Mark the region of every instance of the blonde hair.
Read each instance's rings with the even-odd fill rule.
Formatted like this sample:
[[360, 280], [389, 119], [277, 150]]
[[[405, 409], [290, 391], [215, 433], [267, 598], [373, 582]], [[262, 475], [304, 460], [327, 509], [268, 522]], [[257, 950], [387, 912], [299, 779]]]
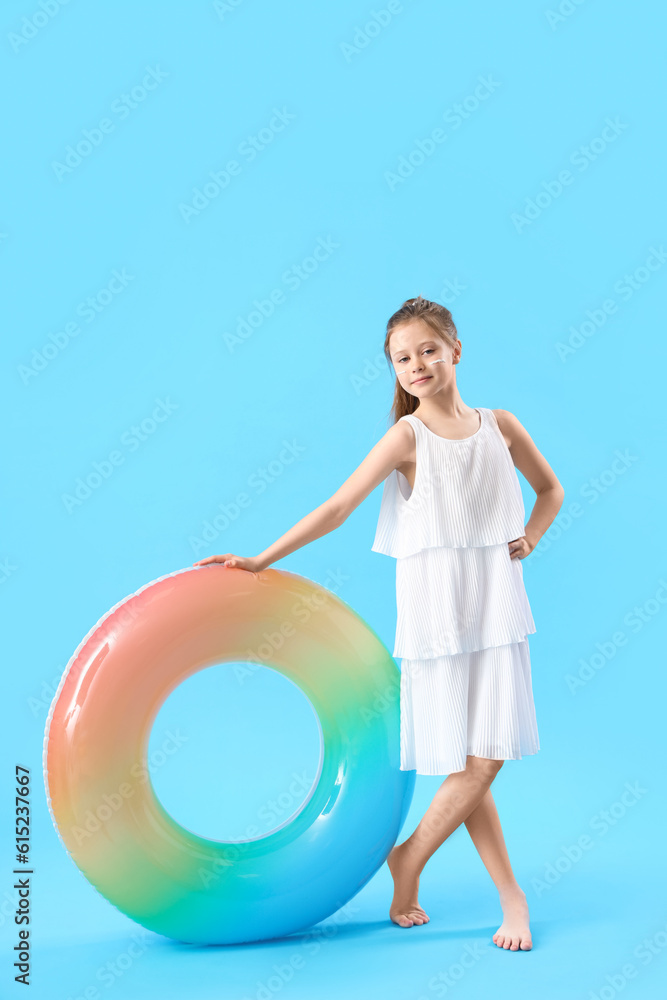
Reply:
[[[387, 324], [384, 351], [392, 373], [395, 373], [389, 348], [391, 335], [398, 327], [415, 319], [423, 320], [445, 344], [453, 348], [457, 346], [458, 333], [450, 311], [445, 307], [435, 302], [425, 299], [421, 296], [406, 300], [402, 305], [390, 318]], [[418, 404], [418, 399], [404, 389], [396, 377], [393, 403], [390, 411], [394, 423], [407, 414], [414, 412]]]

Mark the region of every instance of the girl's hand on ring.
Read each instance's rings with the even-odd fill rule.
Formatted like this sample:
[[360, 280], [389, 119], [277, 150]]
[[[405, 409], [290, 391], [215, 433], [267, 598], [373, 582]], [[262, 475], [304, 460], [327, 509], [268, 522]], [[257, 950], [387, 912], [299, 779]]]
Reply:
[[260, 567], [257, 557], [243, 557], [237, 556], [231, 553], [209, 556], [192, 564], [195, 566], [201, 566], [216, 563], [220, 563], [227, 567], [243, 569], [252, 572], [258, 572]]
[[525, 536], [520, 536], [522, 537], [509, 542], [508, 545], [511, 559], [524, 559], [534, 548]]

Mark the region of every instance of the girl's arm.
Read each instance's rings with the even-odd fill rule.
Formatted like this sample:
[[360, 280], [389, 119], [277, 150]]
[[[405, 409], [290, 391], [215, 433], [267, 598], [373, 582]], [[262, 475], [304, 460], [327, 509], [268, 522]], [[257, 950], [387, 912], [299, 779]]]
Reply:
[[[532, 551], [555, 518], [563, 502], [564, 490], [550, 465], [538, 449], [527, 431], [513, 413], [505, 410], [494, 410], [502, 434], [506, 441], [515, 466], [519, 469], [536, 493], [536, 500], [529, 519], [525, 526], [525, 535], [528, 551]], [[519, 548], [517, 555], [521, 556]]]
[[351, 475], [331, 497], [300, 520], [275, 542], [256, 557], [240, 557], [230, 553], [208, 557], [195, 563], [196, 566], [216, 562], [258, 572], [280, 559], [340, 526], [352, 512], [389, 474], [398, 465], [405, 461], [411, 445], [410, 436], [413, 432], [407, 426], [407, 422], [400, 422], [393, 425], [377, 443]]

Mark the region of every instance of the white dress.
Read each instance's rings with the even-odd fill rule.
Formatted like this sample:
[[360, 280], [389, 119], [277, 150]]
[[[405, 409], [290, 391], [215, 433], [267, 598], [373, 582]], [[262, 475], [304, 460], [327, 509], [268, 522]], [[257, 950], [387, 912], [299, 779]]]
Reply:
[[522, 560], [510, 558], [508, 543], [525, 534], [525, 514], [521, 489], [512, 458], [491, 409], [479, 408], [480, 429], [466, 439], [448, 439], [434, 433], [413, 413], [399, 418], [411, 423], [416, 437], [416, 477], [412, 492], [406, 478], [396, 469], [385, 480], [373, 550], [396, 558], [397, 625], [393, 655], [401, 658], [400, 709], [400, 768], [428, 775], [444, 775], [465, 769], [467, 754], [494, 759], [518, 759], [539, 750], [527, 636], [536, 631], [523, 580]]

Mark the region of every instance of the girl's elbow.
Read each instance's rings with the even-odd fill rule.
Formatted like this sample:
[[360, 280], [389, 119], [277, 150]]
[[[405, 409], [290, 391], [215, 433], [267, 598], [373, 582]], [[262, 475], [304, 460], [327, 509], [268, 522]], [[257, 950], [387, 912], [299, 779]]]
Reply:
[[327, 519], [329, 524], [331, 524], [331, 530], [343, 524], [349, 515], [350, 511], [345, 508], [344, 505], [337, 503], [332, 503], [327, 506]]
[[560, 509], [564, 500], [565, 495], [565, 491], [560, 481], [556, 480], [552, 487], [552, 490], [554, 495], [558, 501], [558, 508]]

